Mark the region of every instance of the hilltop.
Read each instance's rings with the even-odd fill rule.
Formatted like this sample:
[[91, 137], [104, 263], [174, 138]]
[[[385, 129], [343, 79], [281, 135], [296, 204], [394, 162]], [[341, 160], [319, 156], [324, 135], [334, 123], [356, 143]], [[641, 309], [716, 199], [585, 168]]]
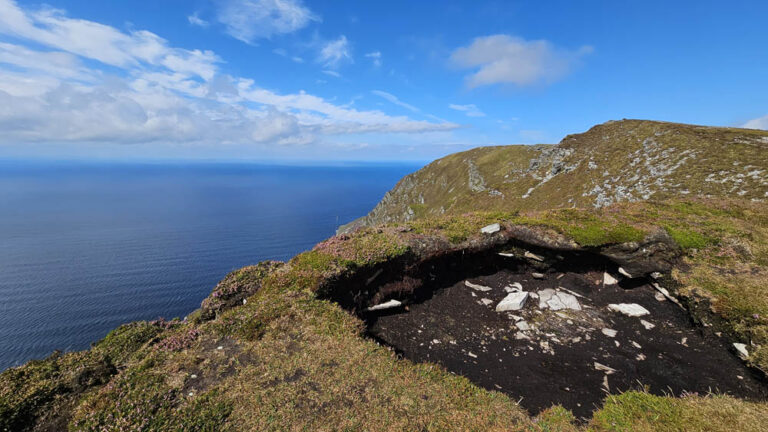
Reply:
[[[449, 156], [402, 180], [357, 228], [328, 239], [287, 262], [267, 261], [229, 273], [193, 313], [183, 319], [127, 323], [84, 351], [55, 354], [0, 373], [0, 431], [160, 431], [407, 430], [560, 431], [667, 430], [762, 431], [768, 423], [768, 225], [766, 132], [634, 121], [603, 124], [554, 146], [484, 148]], [[596, 184], [611, 193], [590, 195]]]
[[360, 226], [374, 226], [381, 223], [402, 222], [427, 217], [481, 210], [492, 211], [538, 210], [568, 207], [603, 207], [614, 203], [644, 200], [661, 200], [691, 196], [720, 197], [739, 197], [749, 200], [768, 200], [768, 132], [748, 129], [710, 127], [641, 120], [621, 120], [597, 125], [584, 133], [566, 136], [558, 145], [516, 145], [478, 148], [444, 157], [403, 178], [368, 215], [342, 227], [338, 232], [348, 232]]

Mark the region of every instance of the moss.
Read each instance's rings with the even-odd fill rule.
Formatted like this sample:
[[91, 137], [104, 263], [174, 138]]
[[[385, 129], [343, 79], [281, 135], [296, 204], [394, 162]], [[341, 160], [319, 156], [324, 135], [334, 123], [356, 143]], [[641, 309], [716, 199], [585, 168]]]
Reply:
[[577, 421], [573, 413], [561, 406], [557, 405], [543, 411], [533, 420], [536, 426], [535, 430], [546, 432], [565, 432], [570, 431], [575, 432], [579, 429], [576, 425]]
[[701, 249], [717, 243], [718, 239], [706, 235], [692, 229], [677, 227], [670, 225], [666, 225], [665, 228], [668, 233], [679, 246], [684, 249]]

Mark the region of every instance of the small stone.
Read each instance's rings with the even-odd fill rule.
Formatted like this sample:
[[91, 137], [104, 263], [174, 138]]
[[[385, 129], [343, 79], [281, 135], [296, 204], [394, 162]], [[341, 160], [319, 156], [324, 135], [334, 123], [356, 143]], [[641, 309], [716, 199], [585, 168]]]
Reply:
[[537, 261], [542, 262], [544, 261], [544, 257], [541, 256], [530, 252], [525, 250], [524, 257]]
[[225, 348], [223, 346], [219, 346], [218, 345], [217, 350], [222, 350]]
[[681, 343], [683, 346], [687, 346], [687, 337], [683, 337], [681, 341]]
[[528, 292], [521, 291], [517, 292], [509, 293], [502, 301], [498, 303], [495, 309], [498, 313], [499, 312], [514, 310], [519, 310], [523, 308], [528, 298]]
[[749, 354], [745, 344], [741, 343], [733, 343], [733, 347], [734, 347], [736, 351], [738, 356], [743, 360], [746, 360], [749, 356]]
[[467, 356], [468, 354], [468, 356], [473, 358], [477, 358], [477, 354], [476, 356], [474, 353], [470, 352], [468, 352]]
[[553, 289], [549, 288], [538, 292], [539, 300], [539, 309], [546, 309], [548, 308], [554, 311], [565, 309], [577, 310], [581, 310], [581, 307], [577, 299], [574, 295], [557, 291]]
[[193, 374], [191, 375], [190, 376], [191, 379], [196, 379], [197, 377], [197, 375], [195, 374]]
[[633, 276], [621, 267], [619, 267], [618, 270], [619, 273], [624, 276], [631, 279], [633, 278]]
[[649, 275], [654, 279], [657, 280], [661, 278], [664, 275], [660, 272], [653, 272]]
[[631, 341], [631, 344], [635, 347], [639, 349], [643, 348], [642, 347], [640, 344], [634, 341]]
[[505, 287], [504, 290], [509, 293], [511, 292], [522, 291], [523, 289], [522, 285], [518, 282], [515, 282]]
[[402, 304], [403, 303], [397, 300], [393, 299], [386, 302], [367, 308], [366, 311], [375, 311], [389, 309], [401, 306]]
[[499, 223], [493, 223], [495, 224], [488, 225], [482, 228], [481, 229], [481, 233], [488, 234], [492, 234], [498, 232], [501, 228]]
[[483, 298], [479, 301], [484, 305], [487, 306], [493, 303], [493, 300], [485, 298]]
[[646, 309], [640, 305], [635, 303], [621, 303], [619, 304], [609, 304], [607, 309], [617, 312], [621, 313], [627, 316], [634, 317], [638, 317], [648, 315], [651, 313]]
[[545, 278], [545, 274], [535, 272], [530, 275], [535, 279], [543, 279]]
[[646, 359], [646, 356], [644, 354], [640, 353], [635, 357], [637, 361], [642, 361]]
[[514, 257], [514, 255], [513, 253], [505, 252], [501, 252], [497, 254], [503, 257]]
[[614, 285], [618, 284], [618, 280], [609, 274], [610, 273], [605, 272], [603, 276], [603, 281], [604, 285]]
[[530, 325], [525, 321], [520, 321], [516, 323], [515, 324], [515, 325], [519, 330], [524, 331], [530, 330]]
[[614, 340], [614, 342], [616, 346], [616, 347], [620, 347], [620, 342], [618, 340]]
[[492, 288], [467, 281], [465, 281], [465, 285], [468, 287], [478, 291], [485, 292], [490, 291]]
[[190, 397], [194, 396], [194, 392], [189, 392], [188, 395]]
[[610, 367], [597, 362], [594, 362], [594, 368], [597, 370], [605, 372], [607, 374], [612, 374], [616, 372], [616, 370]]
[[645, 329], [650, 330], [654, 328], [655, 326], [655, 325], [645, 320], [640, 320], [641, 324], [643, 325]]
[[433, 339], [432, 342], [434, 344], [439, 344], [441, 343], [440, 340], [436, 339]]
[[654, 293], [654, 296], [656, 300], [661, 302], [666, 301], [666, 298], [663, 293], [657, 291], [657, 292]]
[[603, 334], [607, 336], [612, 338], [616, 336], [618, 332], [617, 331], [617, 330], [607, 328], [603, 328], [601, 331]]
[[243, 299], [243, 300], [242, 304], [245, 305], [247, 304], [247, 299]]

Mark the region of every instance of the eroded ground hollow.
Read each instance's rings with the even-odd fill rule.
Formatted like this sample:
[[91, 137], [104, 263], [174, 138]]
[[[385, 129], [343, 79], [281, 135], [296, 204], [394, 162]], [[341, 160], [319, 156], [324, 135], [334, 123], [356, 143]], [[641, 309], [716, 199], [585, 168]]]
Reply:
[[[533, 414], [558, 403], [585, 420], [602, 404], [606, 394], [644, 388], [653, 393], [680, 396], [690, 393], [718, 392], [749, 399], [765, 399], [768, 395], [765, 382], [729, 351], [727, 343], [714, 334], [696, 327], [685, 310], [662, 296], [647, 279], [629, 279], [621, 276], [616, 266], [600, 256], [583, 253], [570, 254], [537, 252], [545, 262], [518, 255], [504, 256], [495, 250], [473, 254], [454, 253], [424, 261], [396, 274], [394, 265], [345, 283], [336, 300], [365, 319], [370, 336], [394, 349], [404, 357], [416, 362], [435, 362], [485, 388], [507, 393]], [[521, 310], [497, 312], [497, 304], [520, 287], [530, 295]], [[638, 304], [650, 313], [641, 317], [629, 316], [610, 309], [611, 304]], [[379, 304], [396, 299], [402, 305], [384, 310], [366, 311], [365, 305], [373, 300]], [[606, 284], [606, 273], [621, 283]]]

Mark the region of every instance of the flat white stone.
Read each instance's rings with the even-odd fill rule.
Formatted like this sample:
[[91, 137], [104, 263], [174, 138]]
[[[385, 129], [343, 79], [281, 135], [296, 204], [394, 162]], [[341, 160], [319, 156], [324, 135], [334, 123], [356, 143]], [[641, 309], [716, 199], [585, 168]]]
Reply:
[[465, 281], [465, 285], [468, 287], [478, 291], [485, 292], [490, 291], [492, 288], [485, 286], [477, 284], [472, 283], [468, 281]]
[[468, 352], [468, 356], [472, 357], [473, 358], [477, 358], [477, 355], [473, 354], [472, 352]]
[[530, 330], [530, 325], [525, 321], [520, 321], [515, 324], [515, 325], [519, 330], [524, 331]]
[[542, 262], [544, 261], [544, 257], [541, 256], [530, 252], [525, 250], [524, 257], [535, 260], [536, 261]]
[[497, 254], [503, 257], [514, 257], [514, 254], [512, 253], [501, 252]]
[[398, 307], [402, 305], [402, 302], [401, 302], [397, 300], [393, 299], [386, 302], [376, 305], [370, 307], [365, 310], [368, 311], [372, 311], [383, 310]]
[[605, 372], [607, 375], [616, 372], [616, 370], [610, 367], [597, 362], [594, 362], [594, 368], [597, 370]]
[[661, 302], [666, 301], [666, 298], [663, 293], [657, 291], [657, 292], [654, 293], [654, 297], [656, 300]]
[[499, 223], [495, 223], [481, 228], [481, 233], [488, 234], [492, 234], [498, 232], [501, 228]]
[[545, 278], [545, 274], [535, 272], [530, 275], [535, 279], [543, 279]]
[[493, 303], [493, 300], [485, 298], [483, 298], [479, 301], [481, 301], [483, 305], [487, 306]]
[[498, 303], [495, 310], [499, 312], [514, 310], [519, 310], [523, 308], [528, 297], [528, 292], [521, 291], [519, 292], [509, 293], [502, 301]]
[[616, 336], [618, 332], [617, 331], [617, 330], [607, 328], [603, 328], [601, 331], [603, 334], [607, 336], [612, 338]]
[[619, 273], [624, 276], [630, 279], [634, 277], [624, 269], [621, 267], [619, 267], [618, 270]]
[[581, 310], [581, 306], [575, 296], [571, 294], [563, 292], [559, 292], [553, 289], [548, 288], [538, 292], [539, 300], [539, 309], [546, 309], [548, 308], [554, 311], [565, 309], [577, 310]]
[[522, 285], [518, 282], [514, 282], [514, 283], [505, 287], [504, 290], [509, 293], [511, 292], [522, 291], [523, 289]]
[[610, 273], [605, 272], [603, 277], [603, 281], [604, 285], [614, 285], [618, 284], [618, 280], [609, 274]]
[[737, 352], [738, 355], [741, 359], [746, 360], [749, 356], [749, 354], [745, 344], [741, 343], [733, 343], [733, 346]]
[[648, 330], [652, 329], [656, 326], [655, 325], [645, 320], [641, 320], [641, 324]]
[[640, 305], [635, 303], [621, 303], [619, 304], [609, 304], [607, 309], [617, 312], [621, 313], [627, 316], [634, 317], [638, 317], [648, 315], [651, 313], [646, 309]]

